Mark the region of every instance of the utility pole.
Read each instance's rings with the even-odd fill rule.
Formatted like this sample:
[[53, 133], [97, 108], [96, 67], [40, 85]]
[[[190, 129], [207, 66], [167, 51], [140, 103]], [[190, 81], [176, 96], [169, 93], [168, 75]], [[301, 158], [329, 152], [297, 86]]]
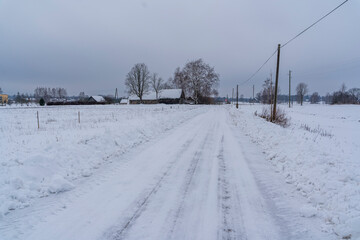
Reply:
[[254, 102], [254, 84], [253, 87], [253, 97], [252, 102]]
[[233, 101], [234, 97], [234, 88], [232, 88], [232, 97], [231, 101], [232, 105], [233, 103], [234, 99]]
[[282, 45], [278, 44], [277, 56], [277, 60], [276, 77], [275, 87], [274, 102], [273, 117], [273, 121], [275, 121], [276, 116], [276, 112], [277, 96], [278, 85], [279, 71], [280, 55], [280, 50], [281, 46]]
[[289, 70], [289, 109], [291, 106], [291, 70]]
[[272, 79], [272, 72], [270, 72], [270, 91], [269, 95], [271, 96], [269, 96], [270, 102], [270, 118], [272, 121], [273, 116], [272, 118], [273, 114], [272, 116], [273, 112], [273, 94]]
[[238, 108], [238, 84], [237, 86], [236, 99], [236, 108]]

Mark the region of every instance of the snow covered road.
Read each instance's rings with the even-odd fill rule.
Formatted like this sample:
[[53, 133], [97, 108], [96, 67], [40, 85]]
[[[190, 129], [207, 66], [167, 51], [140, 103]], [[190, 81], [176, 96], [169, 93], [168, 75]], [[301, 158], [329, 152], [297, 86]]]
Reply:
[[[263, 159], [263, 153], [245, 136], [236, 136], [232, 123], [231, 116], [226, 108], [215, 107], [204, 113], [196, 116], [172, 130], [145, 144], [136, 146], [128, 153], [121, 156], [121, 161], [111, 164], [89, 178], [78, 182], [76, 188], [70, 191], [48, 197], [27, 208], [19, 210], [11, 214], [0, 223], [0, 239], [31, 239], [35, 240], [48, 239], [84, 240], [97, 239], [249, 239], [319, 239], [317, 234], [308, 229], [300, 235], [294, 231], [296, 227], [302, 228], [301, 224], [294, 227], [296, 219], [290, 216], [290, 211], [283, 209], [292, 205], [283, 207], [280, 215], [272, 196], [260, 183], [259, 175], [266, 171], [256, 173], [250, 165]], [[312, 225], [315, 220], [311, 219], [304, 226]]]

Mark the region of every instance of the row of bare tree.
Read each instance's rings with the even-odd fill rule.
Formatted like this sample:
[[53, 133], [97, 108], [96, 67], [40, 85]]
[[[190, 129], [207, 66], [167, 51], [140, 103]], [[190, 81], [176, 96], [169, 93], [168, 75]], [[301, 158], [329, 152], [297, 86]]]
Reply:
[[155, 73], [151, 74], [146, 65], [147, 64], [141, 63], [136, 64], [127, 75], [125, 81], [125, 85], [129, 94], [136, 95], [142, 101], [144, 95], [152, 89], [156, 94], [157, 99], [161, 90], [161, 89], [170, 88], [180, 88], [185, 91], [185, 95], [192, 98], [196, 104], [201, 103], [207, 103], [207, 98], [218, 95], [217, 88], [219, 81], [219, 75], [215, 72], [214, 68], [205, 63], [201, 58], [197, 60], [188, 62], [182, 69], [179, 66], [175, 71], [174, 76], [166, 82]]
[[[318, 92], [312, 93], [308, 98], [311, 104], [319, 103], [322, 99], [328, 104], [360, 104], [360, 88], [352, 88], [347, 91], [344, 83], [339, 90], [331, 94], [327, 93], [325, 97], [321, 97]], [[268, 79], [264, 81], [263, 88], [258, 94], [257, 92], [257, 100], [264, 104], [269, 104], [273, 103], [274, 87], [272, 82], [269, 77]], [[302, 105], [304, 101], [305, 96], [309, 93], [308, 85], [304, 83], [299, 83], [296, 88], [296, 99], [298, 103]]]
[[41, 87], [37, 87], [34, 91], [34, 97], [37, 99], [43, 98], [46, 101], [50, 100], [51, 98], [55, 98], [62, 99], [66, 97], [67, 97], [67, 92], [65, 88], [59, 88], [61, 87], [55, 88]]
[[[257, 92], [257, 100], [264, 104], [272, 104], [274, 100], [275, 89], [272, 82], [270, 78], [269, 78], [264, 81], [263, 88], [258, 94]], [[308, 88], [307, 84], [303, 83], [299, 83], [296, 88], [296, 91], [298, 103], [303, 104], [304, 97], [308, 92]], [[280, 89], [278, 89], [278, 93], [280, 93]]]
[[327, 93], [325, 97], [325, 102], [331, 104], [360, 104], [360, 88], [352, 88], [348, 90], [347, 89], [345, 84], [342, 84], [342, 85], [339, 91], [336, 91], [331, 94]]
[[139, 63], [134, 65], [134, 66], [131, 70], [126, 76], [125, 85], [127, 89], [129, 94], [133, 94], [139, 97], [140, 101], [142, 101], [144, 94], [146, 94], [150, 89], [151, 87], [156, 93], [156, 98], [158, 98], [158, 95], [161, 89], [163, 89], [165, 86], [161, 77], [159, 77], [157, 73], [155, 73], [151, 74], [146, 64], [142, 63]]

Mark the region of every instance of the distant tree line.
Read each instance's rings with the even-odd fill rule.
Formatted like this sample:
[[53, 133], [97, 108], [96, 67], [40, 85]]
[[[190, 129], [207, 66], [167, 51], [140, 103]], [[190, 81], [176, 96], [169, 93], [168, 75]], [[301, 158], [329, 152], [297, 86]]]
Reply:
[[[309, 101], [312, 104], [316, 104], [322, 101], [328, 104], [360, 104], [360, 88], [352, 88], [348, 90], [347, 89], [344, 83], [339, 90], [332, 93], [332, 94], [328, 93], [324, 96], [320, 96], [318, 92], [314, 92], [310, 95], [307, 95], [309, 91], [307, 84], [303, 83], [299, 83], [296, 87], [296, 96], [290, 96], [292, 102], [295, 97], [298, 104], [302, 105], [305, 100]], [[257, 101], [264, 104], [273, 104], [274, 88], [273, 84], [269, 78], [264, 81], [263, 87], [261, 91], [257, 93], [256, 98]], [[278, 102], [289, 102], [289, 95], [282, 95], [278, 94]]]
[[325, 101], [326, 103], [333, 104], [360, 104], [360, 88], [352, 88], [347, 91], [346, 88], [345, 84], [343, 84], [340, 89], [339, 91], [336, 91], [331, 94], [326, 94]]
[[43, 98], [46, 102], [50, 100], [51, 98], [64, 99], [67, 97], [67, 92], [65, 88], [57, 87], [58, 88], [41, 87], [37, 87], [34, 91], [34, 95], [35, 99], [39, 100], [39, 99]]

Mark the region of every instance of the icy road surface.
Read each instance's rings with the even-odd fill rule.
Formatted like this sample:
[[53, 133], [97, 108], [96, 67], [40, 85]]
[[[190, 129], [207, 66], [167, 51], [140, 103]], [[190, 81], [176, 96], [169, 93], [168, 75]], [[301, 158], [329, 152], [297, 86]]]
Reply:
[[[286, 184], [281, 182], [266, 163], [262, 151], [234, 126], [230, 115], [226, 108], [217, 107], [198, 115], [147, 143], [141, 144], [122, 156], [120, 161], [105, 167], [95, 174], [78, 182], [76, 188], [70, 191], [47, 197], [24, 209], [20, 209], [0, 221], [0, 239], [64, 240], [121, 239], [247, 239], [253, 240], [274, 239], [332, 239], [317, 229], [317, 218], [302, 218], [291, 212], [302, 202], [280, 194], [275, 188], [286, 190]], [[271, 183], [266, 184], [267, 179], [271, 179]]]

